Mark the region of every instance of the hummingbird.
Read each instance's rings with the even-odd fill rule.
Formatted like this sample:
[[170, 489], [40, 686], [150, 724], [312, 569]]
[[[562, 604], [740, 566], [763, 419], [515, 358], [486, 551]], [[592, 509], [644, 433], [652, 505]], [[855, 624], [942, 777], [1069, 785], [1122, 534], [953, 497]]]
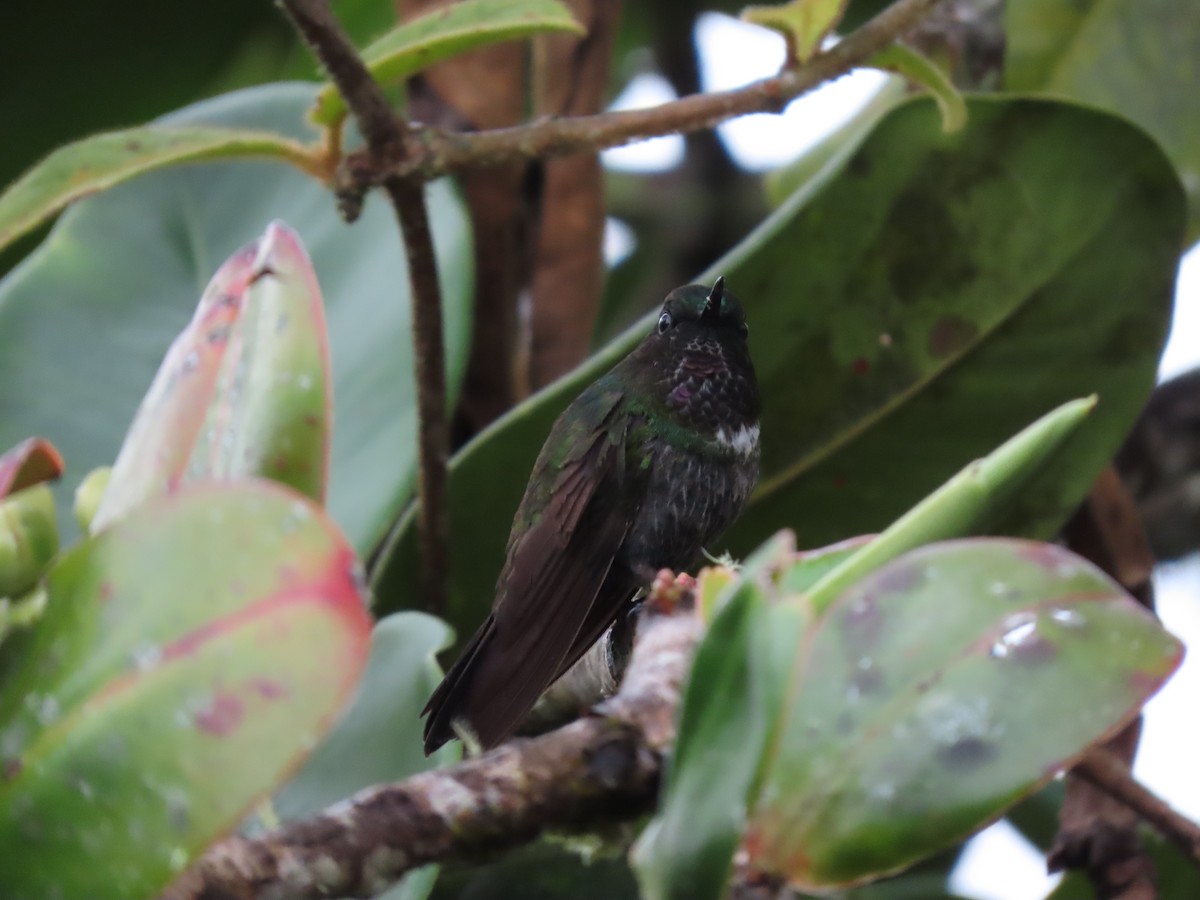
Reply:
[[748, 328], [742, 306], [718, 277], [712, 287], [690, 284], [669, 292], [653, 330], [627, 357], [583, 391], [555, 422], [538, 458], [513, 522], [491, 611], [425, 706], [424, 748], [427, 755], [455, 736], [453, 722], [464, 722], [486, 749], [510, 737], [544, 691], [589, 649], [663, 568], [683, 570], [735, 520], [758, 477], [760, 397], [747, 343]]

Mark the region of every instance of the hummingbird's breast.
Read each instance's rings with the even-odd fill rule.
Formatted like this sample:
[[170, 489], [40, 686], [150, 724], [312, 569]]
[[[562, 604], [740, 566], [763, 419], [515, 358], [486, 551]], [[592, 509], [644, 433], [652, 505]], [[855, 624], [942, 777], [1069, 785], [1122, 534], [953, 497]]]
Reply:
[[739, 514], [757, 481], [759, 458], [759, 399], [752, 366], [747, 356], [713, 341], [698, 339], [670, 365], [662, 368], [658, 389], [665, 400], [665, 421], [649, 430], [649, 436], [640, 447], [649, 468], [648, 485], [625, 545], [628, 562], [641, 569], [682, 568], [691, 564], [703, 549], [718, 538]]
[[664, 379], [665, 404], [673, 421], [712, 443], [717, 452], [731, 452], [742, 457], [757, 452], [758, 435], [759, 399], [754, 372], [747, 354], [727, 348], [718, 341], [707, 341], [697, 338], [688, 344]]
[[681, 569], [691, 564], [699, 554], [721, 535], [739, 514], [757, 481], [759, 455], [757, 441], [750, 445], [744, 431], [736, 434], [750, 450], [717, 455], [694, 447], [680, 447], [665, 436], [650, 439], [643, 449], [650, 460], [650, 473], [644, 498], [638, 509], [622, 552], [626, 565], [635, 572], [662, 568]]

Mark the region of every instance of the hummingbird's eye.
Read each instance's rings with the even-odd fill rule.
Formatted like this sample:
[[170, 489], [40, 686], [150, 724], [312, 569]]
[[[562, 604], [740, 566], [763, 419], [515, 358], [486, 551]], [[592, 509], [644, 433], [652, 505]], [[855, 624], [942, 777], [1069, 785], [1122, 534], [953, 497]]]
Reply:
[[657, 330], [660, 335], [670, 328], [673, 323], [672, 317], [669, 312], [664, 311], [661, 315], [658, 321]]

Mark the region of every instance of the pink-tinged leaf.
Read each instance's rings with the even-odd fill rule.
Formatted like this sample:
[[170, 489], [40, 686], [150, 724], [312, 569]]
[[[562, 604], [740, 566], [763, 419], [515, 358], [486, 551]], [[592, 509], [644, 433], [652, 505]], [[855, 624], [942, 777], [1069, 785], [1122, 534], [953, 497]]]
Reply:
[[[210, 842], [236, 825], [248, 809], [292, 772], [327, 729], [361, 676], [371, 635], [360, 568], [347, 542], [319, 507], [294, 492], [264, 481], [196, 484], [144, 504], [61, 558], [46, 580], [51, 602], [37, 628], [11, 636], [0, 659], [0, 846], [0, 883], [17, 896], [86, 896], [91, 900], [154, 895]], [[95, 878], [97, 861], [103, 861], [104, 879]]]
[[241, 312], [247, 287], [253, 277], [257, 246], [252, 244], [238, 251], [218, 269], [203, 293], [191, 322], [174, 340], [136, 414], [114, 464], [101, 504], [92, 520], [92, 531], [97, 531], [151, 497], [162, 495], [178, 487], [190, 456], [199, 436], [236, 320]]
[[246, 287], [242, 314], [236, 323], [201, 434], [188, 465], [187, 480], [258, 475], [286, 484], [323, 504], [326, 495], [332, 404], [328, 336], [322, 297], [313, 267], [298, 235], [281, 222], [273, 222], [258, 243], [252, 280]]
[[64, 470], [63, 460], [57, 450], [49, 441], [39, 438], [28, 438], [0, 456], [0, 499], [32, 485], [47, 481], [59, 479]]
[[322, 299], [312, 267], [297, 235], [280, 222], [274, 222], [260, 239], [240, 250], [222, 265], [203, 293], [192, 321], [172, 344], [138, 412], [120, 452], [91, 529], [96, 532], [149, 498], [170, 492], [185, 483], [262, 475], [292, 487], [323, 503], [328, 466], [331, 407], [328, 346]]
[[937, 544], [906, 554], [868, 576], [838, 598], [797, 647], [782, 729], [773, 747], [745, 840], [752, 863], [807, 890], [857, 883], [904, 867], [966, 836], [1039, 787], [1093, 744], [1123, 727], [1180, 664], [1183, 648], [1152, 616], [1095, 567], [1059, 547], [1014, 540], [976, 539]]

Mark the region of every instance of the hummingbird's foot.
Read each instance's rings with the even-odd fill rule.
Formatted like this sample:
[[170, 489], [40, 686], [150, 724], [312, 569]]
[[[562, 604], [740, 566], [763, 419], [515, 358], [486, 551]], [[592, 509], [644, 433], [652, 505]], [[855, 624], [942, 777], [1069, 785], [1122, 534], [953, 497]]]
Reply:
[[645, 602], [646, 608], [656, 613], [667, 615], [672, 614], [676, 609], [695, 588], [696, 582], [694, 577], [686, 573], [675, 574], [671, 569], [663, 568], [656, 574]]
[[464, 719], [455, 719], [452, 723], [452, 729], [463, 744], [463, 758], [470, 759], [482, 755], [484, 749], [477, 736]]
[[714, 565], [726, 567], [735, 571], [740, 571], [741, 566], [741, 562], [737, 560], [727, 551], [718, 556], [715, 556], [705, 549], [701, 547], [701, 553], [708, 562]]

